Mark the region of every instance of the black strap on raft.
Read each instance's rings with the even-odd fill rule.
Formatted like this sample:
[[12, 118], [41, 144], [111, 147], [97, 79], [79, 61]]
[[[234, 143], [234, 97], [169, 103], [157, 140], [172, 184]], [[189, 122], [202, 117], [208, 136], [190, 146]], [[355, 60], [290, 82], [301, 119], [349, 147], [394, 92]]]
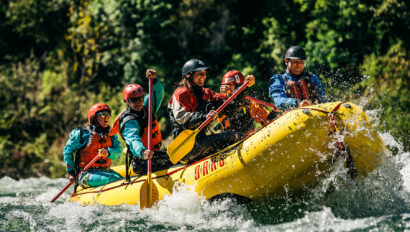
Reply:
[[348, 146], [344, 146], [344, 150], [341, 152], [345, 153], [345, 159], [346, 165], [348, 169], [348, 171], [347, 173], [352, 177], [350, 178], [354, 179], [358, 176], [357, 169], [356, 169], [354, 161], [349, 148]]
[[127, 150], [125, 162], [126, 172], [126, 177], [125, 177], [127, 182], [130, 182], [130, 178], [129, 167], [131, 164], [131, 157], [128, 156], [130, 156], [129, 147], [127, 144]]
[[335, 157], [336, 158], [341, 157], [344, 159], [346, 166], [347, 170], [348, 168], [347, 174], [354, 180], [356, 177], [357, 179], [358, 174], [357, 170], [355, 166], [354, 160], [351, 154], [349, 147], [343, 142], [337, 142], [336, 146]]

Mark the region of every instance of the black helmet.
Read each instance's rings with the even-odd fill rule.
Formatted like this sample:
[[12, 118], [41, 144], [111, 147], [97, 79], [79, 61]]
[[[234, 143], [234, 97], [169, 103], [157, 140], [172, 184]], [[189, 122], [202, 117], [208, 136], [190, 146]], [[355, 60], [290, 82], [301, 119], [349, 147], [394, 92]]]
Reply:
[[203, 61], [196, 59], [190, 59], [183, 65], [182, 70], [182, 75], [184, 76], [189, 73], [192, 72], [199, 72], [204, 70], [208, 70], [209, 69]]
[[302, 48], [298, 46], [291, 46], [287, 51], [285, 57], [285, 59], [291, 59], [302, 60], [306, 60], [306, 54], [303, 48]]

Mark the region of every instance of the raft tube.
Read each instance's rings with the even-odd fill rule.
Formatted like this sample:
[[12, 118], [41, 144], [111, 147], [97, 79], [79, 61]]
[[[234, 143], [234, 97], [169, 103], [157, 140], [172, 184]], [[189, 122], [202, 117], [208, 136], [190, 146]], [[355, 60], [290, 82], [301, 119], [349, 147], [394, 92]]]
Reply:
[[[194, 188], [197, 193], [209, 199], [225, 195], [234, 196], [252, 200], [268, 196], [282, 196], [286, 194], [299, 192], [316, 184], [321, 178], [330, 172], [336, 158], [336, 150], [335, 143], [342, 141], [349, 150], [354, 163], [354, 167], [358, 176], [365, 176], [376, 168], [388, 152], [376, 130], [374, 130], [368, 117], [360, 107], [352, 103], [334, 102], [300, 108], [288, 111], [243, 140], [219, 152], [192, 164], [186, 165], [181, 164], [152, 174], [153, 184], [159, 192], [153, 196], [154, 201], [161, 200], [166, 195], [172, 194], [175, 185], [181, 183]], [[99, 187], [83, 189], [79, 188], [72, 195], [69, 201], [78, 202], [84, 205], [97, 203], [104, 205], [138, 204], [144, 196], [141, 186], [146, 180], [146, 176], [137, 176], [133, 172], [129, 183], [124, 179]], [[125, 177], [125, 165], [111, 168]], [[334, 115], [338, 132], [329, 121], [329, 112]]]

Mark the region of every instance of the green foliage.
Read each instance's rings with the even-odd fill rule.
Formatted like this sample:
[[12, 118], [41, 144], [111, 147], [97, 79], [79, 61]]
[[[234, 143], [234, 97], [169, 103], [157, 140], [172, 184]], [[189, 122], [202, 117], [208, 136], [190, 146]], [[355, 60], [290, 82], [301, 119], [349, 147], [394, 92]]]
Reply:
[[[62, 151], [71, 130], [86, 123], [88, 107], [98, 102], [106, 102], [113, 110], [113, 116], [117, 115], [124, 106], [122, 99], [122, 88], [128, 83], [138, 83], [147, 88], [147, 80], [144, 75], [147, 68], [155, 68], [166, 89], [164, 103], [157, 115], [161, 122], [164, 139], [170, 134], [166, 105], [173, 91], [174, 84], [181, 79], [181, 67], [187, 59], [196, 58], [204, 60], [215, 71], [207, 78], [207, 86], [218, 91], [222, 76], [227, 70], [236, 69], [256, 76], [256, 83], [248, 93], [269, 102], [267, 83], [272, 74], [284, 72], [283, 56], [288, 46], [297, 45], [304, 46], [308, 54], [307, 69], [319, 75], [331, 99], [365, 102], [368, 109], [382, 109], [380, 129], [391, 133], [402, 141], [408, 151], [409, 109], [408, 90], [409, 65], [407, 35], [410, 22], [408, 1], [392, 0], [381, 1], [345, 0], [329, 1], [325, 0], [261, 1], [232, 0], [228, 1], [196, 0], [82, 0], [78, 1], [56, 0], [20, 0], [16, 1], [6, 0], [0, 6], [0, 171], [0, 176], [7, 175], [17, 178], [44, 175], [59, 177], [65, 174]], [[115, 164], [123, 163], [123, 158]]]
[[34, 53], [39, 58], [43, 56], [48, 52], [54, 49], [61, 41], [63, 35], [68, 27], [66, 14], [69, 0], [20, 0], [16, 1], [6, 0], [0, 4], [0, 52], [1, 50], [0, 62], [13, 62], [22, 60]]
[[379, 126], [381, 130], [389, 132], [395, 137], [400, 139], [406, 150], [410, 149], [408, 142], [410, 139], [409, 133], [410, 125], [410, 97], [410, 87], [409, 83], [410, 69], [410, 65], [409, 54], [407, 50], [403, 48], [403, 41], [397, 44], [392, 46], [385, 55], [378, 57], [374, 54], [366, 56], [362, 67], [365, 73], [369, 75], [369, 78], [358, 85], [358, 88], [364, 88], [364, 96], [370, 99], [365, 107], [372, 109], [378, 108], [382, 110], [381, 117], [382, 122]]

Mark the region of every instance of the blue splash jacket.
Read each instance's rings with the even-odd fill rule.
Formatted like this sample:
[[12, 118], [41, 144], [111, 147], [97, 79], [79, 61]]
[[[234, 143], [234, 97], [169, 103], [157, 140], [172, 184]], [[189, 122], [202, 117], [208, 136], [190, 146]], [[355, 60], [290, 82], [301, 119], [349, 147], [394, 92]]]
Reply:
[[[283, 75], [279, 74], [276, 74], [272, 76], [269, 82], [269, 95], [272, 100], [277, 107], [283, 109], [287, 109], [295, 107], [298, 107], [299, 100], [291, 97], [288, 97], [286, 91], [286, 80], [291, 80], [297, 82], [299, 78], [292, 77], [289, 73], [284, 73]], [[315, 74], [309, 74], [304, 72], [302, 75], [310, 75], [310, 83], [316, 90], [319, 96], [320, 102], [323, 103], [327, 102], [323, 88], [319, 79]]]

